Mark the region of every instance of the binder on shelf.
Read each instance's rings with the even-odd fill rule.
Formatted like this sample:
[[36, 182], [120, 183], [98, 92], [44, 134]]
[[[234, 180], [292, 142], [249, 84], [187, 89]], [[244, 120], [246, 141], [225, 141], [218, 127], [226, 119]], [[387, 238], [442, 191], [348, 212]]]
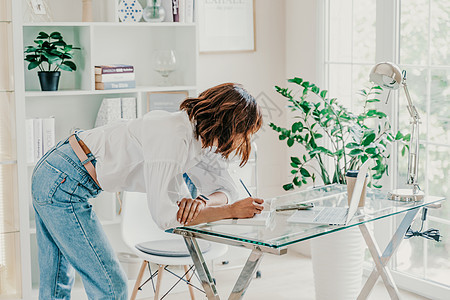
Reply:
[[179, 22], [179, 0], [172, 0], [172, 8], [173, 22]]
[[165, 17], [163, 21], [166, 22], [173, 22], [172, 5], [172, 0], [161, 0], [161, 5], [164, 9], [165, 13]]
[[185, 2], [185, 22], [188, 23], [193, 23], [194, 21], [194, 0], [184, 0]]
[[54, 117], [49, 117], [51, 118], [46, 118], [42, 120], [42, 124], [43, 144], [43, 153], [41, 154], [44, 154], [52, 148], [55, 144], [55, 121]]
[[34, 120], [32, 119], [27, 119], [26, 122], [26, 155], [27, 163], [34, 163], [34, 125], [33, 127]]
[[33, 119], [33, 142], [34, 162], [36, 162], [42, 157], [43, 153], [43, 146], [42, 139], [43, 141], [42, 128], [42, 119], [38, 118], [34, 118], [36, 119]]

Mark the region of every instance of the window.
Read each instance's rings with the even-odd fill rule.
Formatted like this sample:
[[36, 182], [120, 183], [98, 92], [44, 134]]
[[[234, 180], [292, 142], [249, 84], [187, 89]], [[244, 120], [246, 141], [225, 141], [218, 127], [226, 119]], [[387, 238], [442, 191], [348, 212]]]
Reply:
[[[412, 100], [422, 119], [420, 127], [420, 157], [419, 184], [427, 194], [444, 196], [450, 200], [450, 161], [448, 157], [450, 149], [450, 61], [448, 45], [450, 45], [450, 30], [448, 23], [450, 16], [450, 1], [435, 0], [323, 0], [322, 5], [324, 20], [324, 39], [323, 78], [331, 96], [336, 97], [345, 105], [357, 113], [359, 107], [357, 91], [369, 85], [368, 78], [370, 70], [375, 63], [383, 61], [392, 61], [407, 71], [407, 83]], [[439, 228], [444, 239], [440, 243], [416, 237], [403, 242], [394, 261], [394, 269], [429, 282], [434, 282], [450, 292], [450, 204], [447, 200], [440, 209], [430, 209], [428, 219], [423, 228]], [[406, 107], [406, 98], [402, 91], [390, 96], [390, 105], [380, 104], [391, 116], [392, 123], [405, 133], [410, 133], [409, 123], [410, 119]], [[397, 170], [386, 182], [385, 186], [406, 187], [407, 157], [398, 153], [394, 158], [392, 171]], [[417, 220], [415, 226], [420, 225]]]

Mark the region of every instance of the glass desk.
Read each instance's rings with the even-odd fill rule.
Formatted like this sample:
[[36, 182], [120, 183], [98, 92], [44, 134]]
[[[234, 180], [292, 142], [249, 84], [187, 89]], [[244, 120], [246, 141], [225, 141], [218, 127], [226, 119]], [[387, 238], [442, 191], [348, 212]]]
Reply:
[[[273, 212], [268, 226], [207, 224], [185, 227], [179, 227], [169, 231], [183, 236], [192, 258], [208, 299], [220, 299], [210, 273], [197, 244], [196, 238], [204, 239], [229, 245], [250, 248], [252, 251], [233, 289], [229, 299], [241, 299], [250, 283], [264, 253], [282, 255], [287, 253], [287, 247], [292, 244], [355, 226], [359, 227], [376, 266], [369, 277], [358, 298], [366, 300], [380, 275], [392, 299], [398, 299], [398, 290], [387, 267], [387, 263], [400, 244], [407, 230], [420, 208], [427, 206], [438, 207], [443, 197], [426, 196], [421, 202], [403, 202], [387, 200], [387, 191], [367, 189], [365, 206], [361, 211], [364, 215], [356, 216], [345, 226], [337, 226], [290, 223], [286, 221], [295, 211]], [[308, 190], [297, 192], [266, 200], [272, 209], [280, 205], [312, 202], [317, 206], [343, 207], [348, 206], [347, 194], [345, 185], [329, 185]], [[406, 213], [388, 245], [382, 254], [372, 234], [367, 228], [365, 224], [372, 221], [396, 215], [402, 213]]]

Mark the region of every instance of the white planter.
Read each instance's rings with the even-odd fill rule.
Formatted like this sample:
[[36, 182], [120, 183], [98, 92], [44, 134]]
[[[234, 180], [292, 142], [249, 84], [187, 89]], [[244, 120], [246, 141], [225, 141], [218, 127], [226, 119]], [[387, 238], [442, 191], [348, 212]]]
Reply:
[[348, 299], [356, 299], [361, 288], [362, 273], [364, 254], [363, 239], [358, 227], [354, 227], [317, 238], [311, 239], [311, 247], [316, 299], [331, 299], [335, 300]]

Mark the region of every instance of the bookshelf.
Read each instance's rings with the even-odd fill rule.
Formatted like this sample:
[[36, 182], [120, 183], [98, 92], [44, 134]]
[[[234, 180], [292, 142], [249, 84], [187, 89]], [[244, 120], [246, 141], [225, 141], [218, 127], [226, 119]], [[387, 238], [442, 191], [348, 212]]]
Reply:
[[[25, 119], [55, 117], [56, 124], [55, 133], [56, 142], [66, 137], [75, 129], [88, 129], [93, 127], [103, 98], [132, 97], [137, 98], [137, 111], [139, 116], [146, 112], [147, 92], [185, 91], [191, 96], [197, 96], [197, 25], [193, 23], [119, 23], [116, 10], [119, 1], [101, 0], [93, 1], [94, 22], [81, 22], [81, 1], [59, 0], [47, 0], [54, 22], [31, 22], [26, 13], [29, 9], [25, 0], [0, 0], [0, 9], [4, 3], [11, 6], [12, 28], [14, 79], [14, 92], [8, 94], [15, 102], [15, 120], [17, 147], [12, 158], [0, 158], [0, 171], [7, 170], [11, 174], [16, 174], [17, 181], [10, 185], [17, 188], [17, 204], [13, 211], [17, 216], [15, 226], [7, 236], [6, 244], [11, 253], [7, 253], [9, 260], [14, 262], [16, 271], [15, 293], [3, 294], [0, 290], [0, 299], [37, 299], [39, 280], [37, 257], [36, 231], [34, 221], [34, 211], [31, 204], [30, 179], [35, 164], [27, 163], [25, 151], [26, 146]], [[74, 61], [78, 67], [76, 72], [62, 71], [58, 91], [48, 92], [41, 92], [36, 69], [29, 72], [23, 54], [24, 47], [32, 44], [39, 31], [49, 32], [60, 31], [66, 42], [82, 49], [75, 52]], [[91, 202], [114, 249], [118, 252], [129, 252], [120, 237], [120, 226], [119, 203], [114, 194], [104, 192]], [[94, 66], [115, 63], [127, 64], [135, 66], [136, 88], [112, 90], [95, 90]], [[177, 60], [177, 70], [170, 75], [173, 85], [163, 87], [156, 85], [159, 74], [152, 69], [152, 51], [158, 49], [175, 49]], [[82, 299], [86, 297], [79, 278], [77, 277], [72, 295], [74, 299]], [[145, 7], [145, 0], [140, 3]]]

